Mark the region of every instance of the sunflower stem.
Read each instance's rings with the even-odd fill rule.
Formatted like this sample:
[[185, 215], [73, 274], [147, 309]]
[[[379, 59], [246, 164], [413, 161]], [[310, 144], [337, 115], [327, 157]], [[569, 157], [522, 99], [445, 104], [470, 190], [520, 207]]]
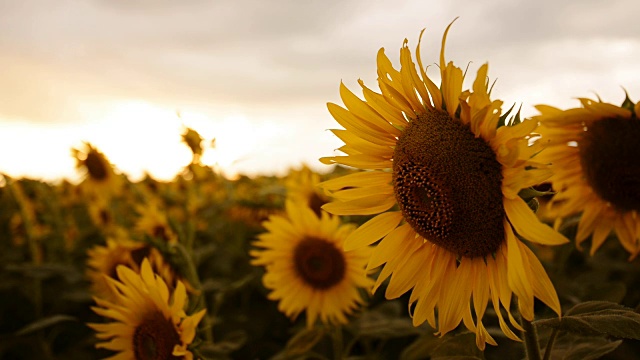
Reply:
[[546, 346], [545, 351], [543, 358], [543, 360], [549, 360], [551, 355], [551, 351], [553, 347], [555, 341], [559, 332], [558, 328], [554, 328], [550, 336]]
[[[31, 206], [28, 202], [19, 183], [17, 183], [7, 176], [3, 175], [10, 191], [19, 208], [20, 216], [21, 216], [29, 248], [32, 263], [35, 267], [41, 265], [42, 261], [42, 250], [40, 246], [39, 241], [36, 236], [35, 231], [34, 217], [31, 208]], [[42, 287], [42, 283], [40, 277], [33, 277], [33, 288], [35, 307], [35, 313], [36, 319], [41, 319], [43, 312]]]
[[532, 322], [527, 320], [521, 316], [522, 328], [524, 329], [523, 334], [526, 356], [527, 360], [541, 360], [541, 357], [539, 345], [537, 332], [535, 327]]
[[[172, 247], [176, 249], [181, 260], [180, 264], [184, 264], [183, 275], [196, 292], [196, 307], [194, 312], [204, 309], [208, 310], [204, 294], [202, 294], [202, 288], [198, 273], [193, 259], [192, 252], [179, 243], [177, 243]], [[210, 343], [213, 343], [212, 323], [211, 322], [209, 316], [205, 315], [202, 320], [201, 330], [203, 328], [205, 340]]]
[[332, 334], [331, 332], [333, 345], [334, 359], [336, 360], [343, 359], [343, 353], [342, 355], [344, 344], [343, 346], [343, 341], [342, 326], [339, 325], [335, 325], [333, 329]]

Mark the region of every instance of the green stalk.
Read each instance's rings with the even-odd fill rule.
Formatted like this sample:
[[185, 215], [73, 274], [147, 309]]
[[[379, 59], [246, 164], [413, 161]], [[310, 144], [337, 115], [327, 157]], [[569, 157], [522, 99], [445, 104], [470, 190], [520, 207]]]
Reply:
[[[6, 182], [19, 208], [25, 230], [25, 232], [33, 265], [37, 266], [41, 265], [42, 260], [41, 257], [40, 245], [34, 233], [33, 215], [30, 210], [22, 190], [21, 186], [5, 175]], [[43, 314], [42, 287], [41, 279], [38, 276], [33, 279], [33, 286], [35, 306], [35, 314], [37, 319], [41, 318]]]
[[525, 319], [521, 315], [522, 326], [524, 330], [523, 334], [526, 356], [528, 360], [541, 360], [541, 357], [539, 345], [537, 332], [535, 326], [529, 321]]
[[335, 325], [331, 334], [332, 334], [332, 339], [334, 358], [336, 360], [338, 360], [343, 358], [343, 353], [342, 355], [344, 345], [343, 342], [342, 326], [340, 325]]
[[[177, 242], [172, 248], [177, 250], [180, 259], [180, 263], [185, 265], [183, 271], [184, 276], [189, 283], [199, 294], [196, 300], [197, 305], [195, 311], [208, 308], [204, 296], [202, 293], [202, 287], [197, 270], [190, 252], [181, 244]], [[202, 329], [204, 329], [204, 335], [206, 342], [213, 343], [212, 325], [210, 321], [209, 316], [205, 315], [202, 320]]]
[[554, 328], [547, 343], [544, 355], [543, 360], [549, 360], [551, 355], [551, 351], [553, 347], [555, 341], [558, 335], [559, 331], [557, 328]]

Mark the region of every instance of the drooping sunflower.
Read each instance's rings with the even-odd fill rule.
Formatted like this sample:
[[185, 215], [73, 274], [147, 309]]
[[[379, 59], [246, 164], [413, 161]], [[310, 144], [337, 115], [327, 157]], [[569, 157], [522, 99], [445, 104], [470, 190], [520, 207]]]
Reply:
[[291, 171], [285, 181], [285, 186], [287, 190], [287, 197], [297, 202], [300, 202], [307, 205], [319, 216], [321, 212], [321, 206], [330, 201], [330, 199], [322, 190], [318, 185], [321, 181], [320, 175], [305, 165], [301, 169]]
[[365, 303], [359, 288], [370, 288], [374, 282], [366, 276], [365, 267], [369, 252], [366, 248], [348, 252], [343, 251], [343, 242], [354, 229], [352, 225], [341, 223], [339, 218], [323, 212], [319, 218], [308, 206], [290, 201], [285, 202], [286, 216], [274, 215], [264, 222], [264, 226], [268, 231], [258, 236], [258, 240], [253, 244], [260, 249], [250, 251], [253, 265], [264, 266], [266, 270], [263, 280], [265, 287], [270, 290], [268, 299], [279, 301], [278, 309], [294, 320], [301, 312], [306, 311], [306, 323], [309, 328], [319, 319], [322, 323], [335, 324], [347, 323], [347, 315], [351, 314], [358, 306]]
[[203, 140], [204, 140], [202, 136], [195, 130], [186, 126], [182, 135], [182, 140], [190, 149], [193, 155], [193, 163], [198, 163], [201, 155], [203, 154], [204, 149], [202, 145]]
[[119, 194], [123, 185], [123, 179], [117, 174], [116, 174], [112, 165], [104, 154], [90, 143], [85, 142], [83, 148], [72, 148], [72, 154], [76, 161], [76, 168], [86, 173], [85, 177], [80, 187], [82, 191], [87, 193], [92, 196], [104, 197], [108, 197]]
[[381, 94], [370, 90], [360, 81], [365, 100], [361, 100], [341, 83], [340, 94], [346, 108], [330, 103], [327, 108], [343, 129], [331, 131], [346, 143], [340, 150], [347, 155], [322, 158], [324, 164], [340, 164], [365, 170], [320, 184], [336, 199], [322, 208], [336, 215], [376, 215], [347, 238], [344, 250], [358, 249], [378, 242], [368, 263], [368, 270], [384, 265], [378, 276], [374, 290], [390, 277], [386, 292], [387, 299], [397, 298], [411, 289], [410, 308], [415, 326], [426, 321], [442, 335], [456, 328], [461, 322], [476, 335], [477, 347], [484, 349], [486, 343], [496, 344], [481, 322], [490, 299], [493, 304], [502, 330], [508, 338], [519, 340], [501, 314], [501, 306], [506, 310], [512, 327], [522, 329], [510, 313], [512, 295], [516, 294], [521, 315], [529, 321], [533, 319], [534, 298], [538, 298], [560, 315], [561, 310], [557, 294], [543, 267], [535, 255], [517, 236], [544, 245], [567, 243], [566, 238], [540, 222], [519, 195], [519, 190], [543, 182], [551, 173], [531, 158], [538, 149], [528, 146], [529, 135], [537, 125], [532, 120], [501, 126], [501, 101], [490, 101], [486, 63], [480, 67], [471, 91], [462, 91], [464, 75], [461, 69], [445, 61], [444, 52], [448, 26], [443, 36], [439, 67], [442, 81], [439, 88], [427, 75], [420, 58], [420, 40], [416, 50], [417, 70], [405, 40], [400, 52], [400, 71], [394, 68], [382, 49], [378, 53], [378, 82]]
[[97, 245], [88, 250], [87, 269], [86, 274], [91, 284], [91, 290], [94, 295], [101, 298], [110, 299], [113, 297], [112, 288], [108, 284], [107, 278], [112, 278], [118, 280], [117, 266], [123, 265], [138, 273], [143, 259], [147, 259], [153, 268], [154, 273], [158, 274], [163, 278], [164, 282], [172, 288], [176, 286], [177, 279], [174, 271], [171, 267], [164, 259], [162, 255], [159, 251], [148, 244], [141, 242], [136, 242], [124, 239], [108, 239], [106, 246]]
[[95, 345], [97, 347], [119, 352], [108, 359], [134, 359], [138, 360], [157, 359], [193, 359], [193, 353], [187, 348], [195, 338], [197, 325], [206, 313], [206, 308], [188, 317], [184, 310], [188, 299], [185, 287], [179, 280], [172, 294], [163, 279], [154, 273], [148, 260], [144, 258], [139, 274], [125, 266], [117, 266], [118, 280], [104, 278], [116, 296], [111, 300], [105, 300], [97, 297], [93, 298], [98, 306], [92, 308], [95, 313], [113, 321], [106, 323], [92, 323], [88, 325], [97, 332], [96, 336], [103, 341]]
[[537, 131], [542, 136], [538, 141], [548, 148], [541, 153], [541, 160], [549, 163], [554, 173], [550, 180], [556, 193], [549, 204], [549, 212], [562, 219], [582, 212], [577, 231], [576, 240], [577, 247], [590, 236], [592, 240], [591, 251], [592, 256], [613, 230], [623, 247], [634, 257], [640, 253], [640, 143], [640, 120], [638, 116], [640, 109], [640, 102], [634, 104], [628, 98], [622, 106], [581, 98], [582, 108], [562, 110], [546, 105], [540, 105], [536, 107], [541, 114], [533, 118], [542, 124]]

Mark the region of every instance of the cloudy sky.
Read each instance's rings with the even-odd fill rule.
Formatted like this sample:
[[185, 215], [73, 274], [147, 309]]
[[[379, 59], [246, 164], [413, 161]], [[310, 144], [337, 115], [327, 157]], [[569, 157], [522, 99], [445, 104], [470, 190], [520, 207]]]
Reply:
[[640, 4], [633, 0], [512, 1], [508, 0], [467, 1], [285, 0], [185, 0], [181, 1], [159, 0], [0, 0], [0, 172], [49, 180], [76, 176], [70, 150], [88, 140], [100, 148], [120, 170], [137, 179], [145, 170], [160, 178], [170, 178], [191, 159], [187, 148], [179, 142], [183, 126], [193, 127], [208, 140], [216, 138], [216, 148], [207, 152], [204, 162], [220, 167], [226, 174], [279, 174], [304, 162], [321, 171], [318, 157], [330, 155], [341, 143], [325, 130], [338, 126], [326, 110], [326, 102], [340, 102], [337, 90], [341, 80], [355, 91], [359, 77], [372, 88], [376, 87], [375, 54], [381, 46], [396, 65], [404, 37], [414, 49], [420, 29], [427, 28], [422, 47], [424, 64], [437, 62], [441, 36], [448, 23], [459, 16], [448, 37], [447, 58], [468, 69], [473, 76], [481, 63], [490, 62], [489, 77], [497, 80], [493, 95], [509, 104], [522, 104], [524, 115], [535, 115], [534, 104], [545, 103], [561, 107], [577, 106], [576, 97], [592, 97], [597, 93], [605, 102], [622, 103], [625, 88], [635, 102], [640, 99]]

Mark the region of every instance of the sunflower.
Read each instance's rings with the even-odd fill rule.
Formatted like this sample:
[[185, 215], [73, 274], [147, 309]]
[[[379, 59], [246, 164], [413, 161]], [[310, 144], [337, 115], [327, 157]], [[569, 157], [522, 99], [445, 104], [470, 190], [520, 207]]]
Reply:
[[388, 299], [396, 298], [412, 289], [409, 304], [415, 327], [426, 321], [442, 335], [456, 328], [462, 321], [469, 330], [475, 332], [477, 347], [484, 349], [486, 343], [497, 344], [481, 323], [490, 299], [496, 312], [502, 332], [512, 340], [519, 340], [503, 318], [500, 305], [506, 310], [512, 327], [522, 329], [510, 313], [512, 295], [516, 294], [522, 318], [532, 321], [534, 298], [540, 299], [560, 315], [561, 309], [555, 290], [539, 260], [519, 237], [541, 244], [552, 245], [568, 242], [566, 238], [538, 220], [525, 201], [518, 196], [520, 190], [542, 182], [551, 175], [549, 170], [530, 159], [538, 149], [528, 146], [529, 134], [537, 127], [534, 121], [512, 121], [510, 126], [498, 126], [507, 119], [501, 116], [501, 101], [491, 101], [489, 96], [486, 63], [480, 67], [471, 91], [462, 91], [464, 75], [461, 69], [445, 61], [444, 48], [450, 24], [443, 35], [439, 66], [442, 82], [439, 88], [427, 75], [420, 58], [420, 40], [416, 49], [417, 71], [406, 38], [400, 52], [400, 70], [395, 70], [382, 49], [378, 52], [378, 81], [381, 93], [370, 90], [360, 81], [365, 100], [359, 98], [341, 84], [340, 93], [346, 109], [330, 102], [327, 109], [344, 129], [331, 131], [346, 143], [339, 149], [347, 155], [322, 158], [324, 164], [340, 164], [365, 170], [320, 184], [336, 199], [322, 208], [336, 215], [377, 215], [361, 226], [345, 240], [345, 250], [358, 249], [380, 241], [374, 250], [366, 268], [373, 269], [385, 264], [377, 278], [374, 291], [391, 275], [385, 294]]
[[107, 278], [118, 279], [117, 266], [122, 265], [130, 268], [136, 272], [140, 272], [140, 265], [144, 259], [147, 259], [153, 267], [155, 273], [159, 274], [170, 287], [175, 287], [177, 281], [173, 269], [164, 260], [160, 252], [156, 249], [145, 243], [121, 239], [108, 239], [106, 246], [97, 245], [87, 251], [88, 258], [87, 263], [88, 268], [86, 274], [91, 284], [91, 290], [94, 295], [102, 298], [109, 299], [113, 297], [112, 289], [108, 284]]
[[91, 308], [99, 315], [114, 320], [108, 323], [92, 323], [88, 325], [97, 332], [97, 336], [101, 341], [96, 347], [119, 352], [108, 359], [135, 359], [139, 360], [154, 359], [193, 359], [193, 353], [187, 349], [195, 337], [197, 325], [205, 314], [205, 309], [187, 317], [184, 309], [188, 300], [184, 284], [179, 281], [172, 295], [163, 279], [153, 273], [150, 261], [143, 259], [140, 274], [124, 266], [117, 266], [118, 281], [111, 278], [104, 278], [114, 294], [113, 300], [94, 298], [98, 306]]
[[321, 206], [330, 201], [330, 199], [322, 190], [318, 185], [320, 182], [320, 174], [313, 172], [309, 167], [305, 166], [298, 170], [291, 171], [285, 181], [285, 186], [287, 190], [287, 197], [293, 200], [307, 205], [319, 216], [321, 212]]
[[175, 243], [179, 240], [177, 236], [170, 226], [166, 213], [160, 209], [160, 205], [155, 202], [150, 202], [143, 206], [137, 206], [136, 209], [140, 216], [135, 224], [135, 230], [151, 238], [159, 240], [169, 244]]
[[252, 265], [265, 266], [266, 270], [263, 280], [265, 287], [273, 291], [267, 296], [271, 300], [279, 300], [278, 309], [294, 320], [302, 311], [306, 310], [306, 323], [309, 328], [319, 319], [324, 323], [339, 324], [347, 323], [346, 315], [350, 314], [360, 305], [365, 303], [358, 288], [369, 288], [374, 283], [366, 276], [365, 267], [369, 252], [366, 248], [344, 253], [342, 247], [345, 239], [355, 228], [349, 224], [342, 225], [339, 218], [324, 213], [319, 217], [309, 208], [304, 205], [288, 200], [285, 205], [287, 217], [274, 215], [263, 226], [269, 231], [260, 235], [254, 245], [262, 249], [251, 251]]
[[113, 167], [109, 162], [105, 155], [90, 143], [84, 142], [84, 148], [72, 149], [72, 154], [76, 161], [76, 168], [86, 172], [85, 178], [80, 186], [81, 190], [93, 196], [104, 197], [108, 198], [112, 195], [116, 195], [120, 193], [123, 185], [123, 181], [121, 177], [115, 173]]
[[633, 104], [628, 98], [622, 106], [581, 98], [582, 107], [564, 110], [544, 105], [540, 105], [536, 107], [541, 114], [533, 118], [541, 123], [538, 131], [541, 137], [538, 141], [547, 147], [540, 158], [549, 163], [554, 173], [550, 180], [556, 193], [549, 204], [549, 212], [561, 219], [575, 214], [582, 213], [578, 226], [576, 237], [577, 246], [591, 235], [592, 240], [591, 251], [592, 256], [613, 230], [616, 234], [622, 246], [634, 257], [640, 253], [640, 216], [640, 146], [640, 120], [637, 115], [640, 111], [640, 102]]
[[204, 140], [202, 136], [195, 130], [186, 126], [182, 135], [182, 142], [186, 144], [190, 149], [193, 155], [193, 159], [192, 163], [198, 163], [201, 155], [202, 155], [204, 150], [202, 144], [203, 140]]

